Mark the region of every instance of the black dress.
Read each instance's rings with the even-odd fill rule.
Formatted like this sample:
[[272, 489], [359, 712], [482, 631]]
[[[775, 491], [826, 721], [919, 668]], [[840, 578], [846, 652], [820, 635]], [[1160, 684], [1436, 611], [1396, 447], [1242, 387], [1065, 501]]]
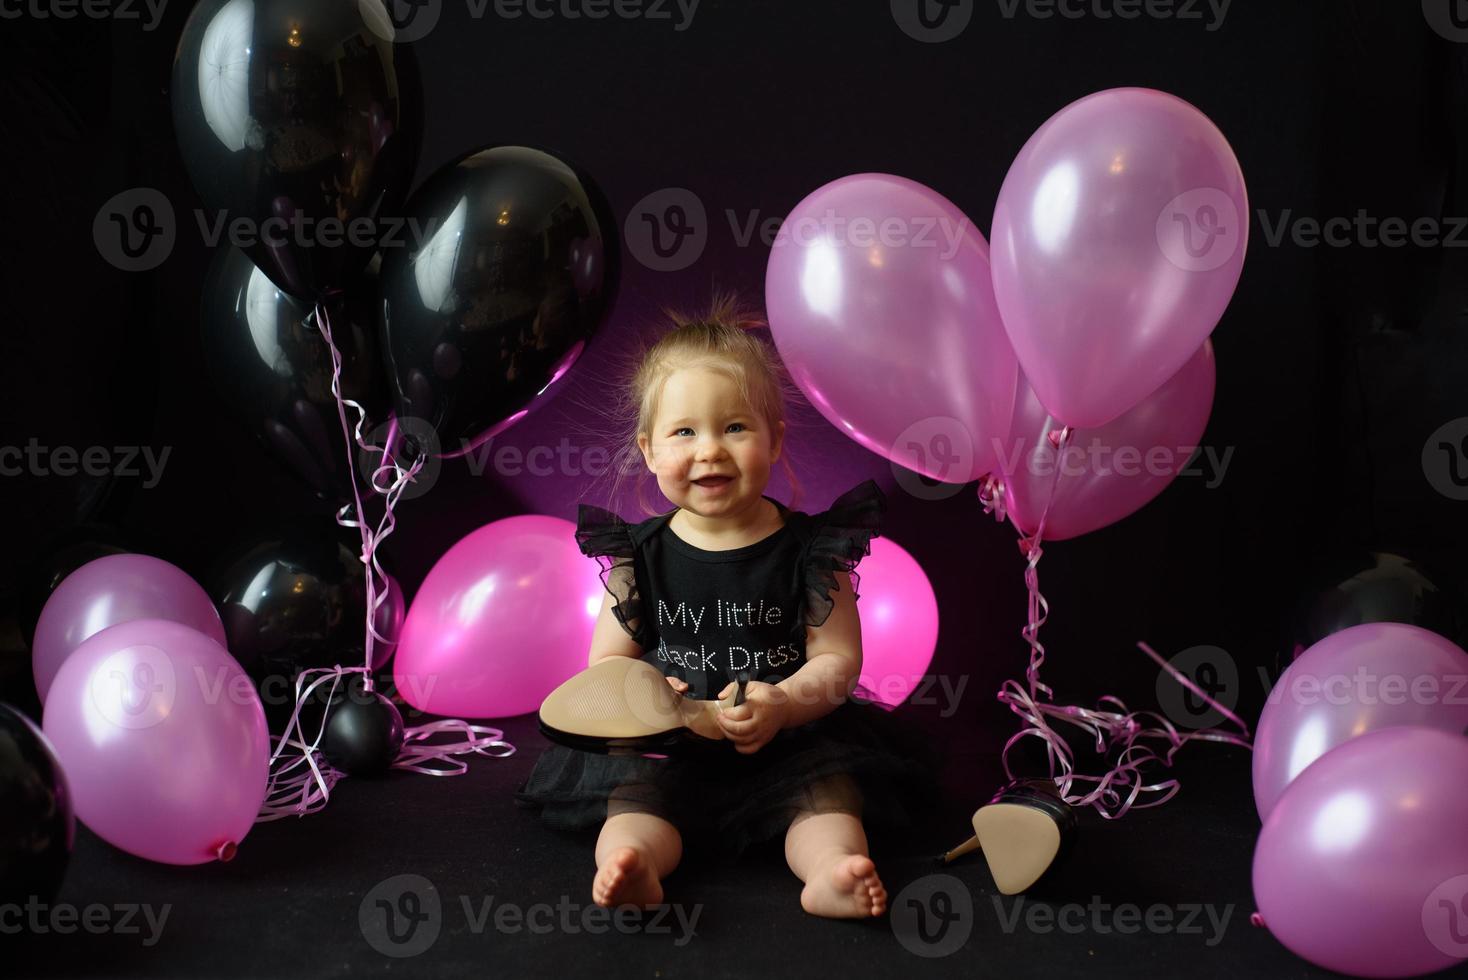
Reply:
[[[894, 714], [869, 691], [861, 688], [828, 714], [802, 726], [781, 731], [755, 753], [739, 753], [731, 742], [713, 741], [669, 758], [595, 754], [555, 744], [545, 750], [515, 796], [518, 805], [539, 808], [545, 824], [570, 831], [601, 826], [613, 796], [619, 808], [650, 811], [670, 819], [686, 837], [710, 843], [717, 854], [736, 859], [749, 845], [780, 836], [801, 809], [857, 811], [870, 834], [906, 830], [935, 806], [939, 758], [921, 731]], [[853, 573], [878, 533], [886, 498], [870, 479], [842, 495], [829, 510], [810, 516], [771, 499], [786, 520], [783, 528], [750, 546], [724, 551], [699, 550], [676, 536], [668, 525], [672, 512], [632, 525], [602, 508], [581, 505], [576, 538], [584, 554], [597, 557], [619, 621], [644, 650], [643, 659], [690, 685], [685, 696], [712, 699], [743, 670], [753, 680], [775, 683], [792, 675], [805, 663], [806, 626], [822, 626], [832, 610], [837, 571]]]

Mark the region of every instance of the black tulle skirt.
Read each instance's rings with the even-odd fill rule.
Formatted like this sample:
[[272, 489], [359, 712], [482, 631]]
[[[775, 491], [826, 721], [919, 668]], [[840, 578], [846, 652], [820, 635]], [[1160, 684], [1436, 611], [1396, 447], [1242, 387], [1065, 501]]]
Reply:
[[[867, 701], [852, 698], [826, 716], [797, 728], [784, 730], [754, 754], [738, 753], [730, 742], [701, 743], [667, 758], [597, 754], [553, 744], [542, 753], [528, 778], [515, 791], [518, 806], [539, 809], [544, 825], [571, 832], [597, 828], [606, 820], [610, 796], [666, 817], [678, 827], [687, 843], [705, 846], [712, 854], [734, 859], [754, 844], [782, 836], [797, 813], [812, 808], [811, 786], [826, 777], [846, 775], [859, 791], [861, 820], [870, 837], [909, 831], [934, 810], [938, 797], [939, 756], [922, 731], [908, 720]], [[829, 798], [818, 796], [815, 810], [826, 808]]]

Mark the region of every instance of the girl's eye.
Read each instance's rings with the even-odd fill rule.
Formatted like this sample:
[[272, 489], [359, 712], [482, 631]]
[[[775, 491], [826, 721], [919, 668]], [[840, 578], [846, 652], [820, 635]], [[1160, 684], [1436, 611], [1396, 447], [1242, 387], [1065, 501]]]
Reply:
[[737, 430], [742, 431], [745, 427], [743, 423], [731, 423], [728, 427], [728, 429], [733, 430]]
[[683, 427], [672, 433], [675, 435], [681, 435], [685, 433], [692, 434], [692, 429], [688, 427]]

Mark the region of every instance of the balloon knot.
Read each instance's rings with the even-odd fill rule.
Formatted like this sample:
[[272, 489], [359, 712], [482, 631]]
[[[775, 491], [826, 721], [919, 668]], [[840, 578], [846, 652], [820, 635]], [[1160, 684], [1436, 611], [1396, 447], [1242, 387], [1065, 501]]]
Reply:
[[235, 857], [237, 852], [237, 845], [235, 842], [226, 840], [216, 848], [216, 855], [219, 861], [227, 863]]

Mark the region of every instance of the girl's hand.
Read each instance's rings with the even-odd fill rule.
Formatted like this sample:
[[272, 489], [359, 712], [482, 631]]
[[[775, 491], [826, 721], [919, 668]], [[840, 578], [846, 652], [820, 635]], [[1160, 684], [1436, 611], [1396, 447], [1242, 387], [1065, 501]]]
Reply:
[[676, 691], [681, 694], [686, 694], [690, 686], [684, 681], [676, 677], [670, 675], [665, 677], [670, 686]]
[[[738, 706], [721, 710], [716, 715], [718, 723], [728, 739], [734, 742], [737, 751], [747, 754], [756, 752], [771, 740], [786, 724], [788, 696], [784, 689], [769, 683], [753, 681], [746, 685], [744, 702]], [[737, 689], [737, 683], [731, 682], [716, 696], [721, 700], [732, 696]]]

